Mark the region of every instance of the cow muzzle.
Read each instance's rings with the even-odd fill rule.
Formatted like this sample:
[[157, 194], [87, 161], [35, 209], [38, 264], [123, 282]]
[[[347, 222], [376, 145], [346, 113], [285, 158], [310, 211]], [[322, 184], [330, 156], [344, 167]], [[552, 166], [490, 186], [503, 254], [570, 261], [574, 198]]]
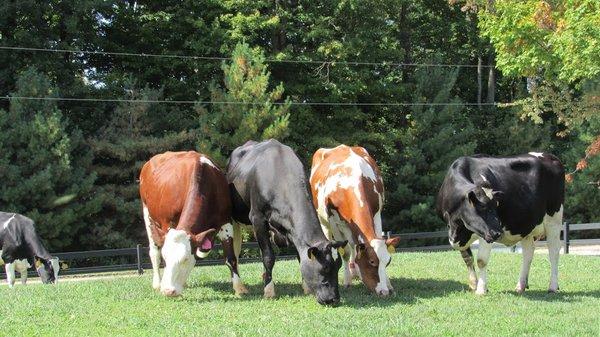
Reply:
[[176, 297], [180, 295], [177, 291], [176, 289], [172, 288], [165, 288], [161, 290], [161, 292], [164, 296], [171, 297]]

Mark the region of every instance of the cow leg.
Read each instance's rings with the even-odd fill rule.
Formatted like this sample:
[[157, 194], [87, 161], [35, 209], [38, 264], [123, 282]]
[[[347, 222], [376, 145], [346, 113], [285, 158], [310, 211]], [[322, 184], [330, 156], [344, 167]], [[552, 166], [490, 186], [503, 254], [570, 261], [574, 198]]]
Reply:
[[28, 270], [26, 269], [20, 271], [21, 277], [21, 283], [22, 285], [26, 285], [28, 277]]
[[160, 274], [161, 252], [160, 248], [156, 245], [153, 238], [152, 233], [151, 227], [152, 225], [148, 210], [146, 206], [147, 205], [143, 205], [143, 215], [149, 242], [149, 254], [152, 265], [153, 273], [153, 280], [152, 285], [153, 289], [158, 290], [160, 289], [161, 278]]
[[492, 244], [488, 243], [485, 240], [481, 239], [479, 241], [479, 247], [477, 255], [477, 263], [479, 270], [479, 278], [476, 290], [476, 294], [480, 295], [484, 295], [487, 291], [487, 267], [489, 260], [492, 247]]
[[[227, 223], [221, 227], [217, 235], [221, 241], [223, 247], [225, 258], [225, 263], [229, 268], [231, 273], [233, 288], [237, 296], [248, 293], [248, 291], [241, 280], [239, 276], [238, 267], [238, 262], [239, 250], [236, 254], [235, 245], [235, 238], [234, 240], [235, 233], [233, 225], [231, 223]], [[238, 235], [242, 236], [241, 235], [238, 230]]]
[[353, 264], [354, 264], [352, 256], [355, 254], [355, 249], [356, 249], [353, 244], [348, 243], [344, 249], [344, 253], [342, 256], [344, 267], [344, 277], [343, 286], [347, 288], [351, 286], [353, 275], [350, 267], [352, 263]]
[[469, 288], [473, 291], [477, 289], [477, 276], [474, 264], [473, 254], [471, 248], [467, 248], [466, 250], [460, 251], [463, 259], [467, 267], [469, 280]]
[[558, 279], [558, 267], [560, 248], [561, 247], [560, 234], [562, 222], [563, 209], [561, 205], [561, 209], [552, 216], [545, 215], [544, 224], [547, 242], [549, 256], [549, 260], [551, 265], [551, 271], [550, 282], [548, 292], [553, 293], [557, 292], [559, 290]]
[[515, 289], [517, 293], [523, 293], [528, 287], [528, 277], [532, 260], [534, 255], [535, 246], [532, 236], [526, 236], [521, 242], [523, 259], [522, 266], [518, 282]]
[[253, 224], [255, 234], [262, 256], [264, 269], [265, 269], [263, 276], [264, 288], [264, 298], [275, 298], [275, 293], [274, 284], [272, 278], [272, 271], [275, 260], [275, 255], [273, 250], [271, 244], [267, 222], [262, 215], [252, 212], [250, 213], [250, 219]]
[[5, 269], [7, 280], [8, 285], [11, 289], [14, 285], [15, 281], [15, 267], [14, 263], [6, 263], [5, 268]]

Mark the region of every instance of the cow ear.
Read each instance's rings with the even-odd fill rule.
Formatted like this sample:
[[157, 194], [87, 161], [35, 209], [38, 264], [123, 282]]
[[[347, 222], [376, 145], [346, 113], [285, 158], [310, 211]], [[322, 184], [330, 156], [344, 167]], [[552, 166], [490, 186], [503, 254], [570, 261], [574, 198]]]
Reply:
[[398, 245], [400, 241], [400, 237], [393, 237], [395, 238], [390, 238], [386, 240], [386, 244], [387, 248], [390, 253], [394, 253], [395, 251], [395, 249]]
[[472, 190], [468, 192], [466, 198], [473, 207], [478, 201], [477, 197], [474, 191]]
[[329, 247], [336, 248], [345, 247], [347, 245], [348, 241], [346, 240], [342, 241], [332, 241], [329, 245], [331, 246]]
[[356, 245], [356, 258], [360, 258], [362, 254], [366, 249], [366, 247], [364, 243], [360, 243]]
[[315, 260], [318, 253], [318, 248], [316, 247], [310, 247], [307, 252], [308, 258], [311, 260]]

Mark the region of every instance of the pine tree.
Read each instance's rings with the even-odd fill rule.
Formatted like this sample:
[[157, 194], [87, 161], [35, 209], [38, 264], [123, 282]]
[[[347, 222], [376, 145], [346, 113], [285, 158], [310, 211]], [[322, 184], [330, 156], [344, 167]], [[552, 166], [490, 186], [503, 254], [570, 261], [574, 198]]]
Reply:
[[415, 72], [416, 85], [412, 102], [452, 103], [454, 105], [414, 105], [407, 116], [408, 128], [397, 131], [400, 150], [395, 161], [395, 176], [390, 190], [387, 195], [387, 213], [392, 215], [384, 226], [395, 231], [426, 231], [436, 229], [443, 225], [434, 212], [435, 198], [449, 165], [459, 156], [472, 154], [476, 146], [474, 127], [468, 118], [465, 109], [460, 100], [452, 94], [459, 71], [439, 68], [421, 68]]
[[[270, 138], [277, 138], [281, 140], [288, 135], [289, 114], [288, 112], [290, 104], [286, 101], [279, 105], [273, 104], [282, 99], [284, 89], [282, 84], [277, 85], [274, 89], [269, 90], [269, 81], [270, 75], [265, 64], [265, 58], [263, 54], [258, 48], [252, 49], [245, 43], [238, 43], [233, 52], [231, 62], [223, 62], [222, 67], [224, 74], [224, 89], [213, 83], [210, 87], [212, 104], [208, 109], [198, 105], [200, 128], [199, 148], [201, 152], [208, 154], [218, 163], [223, 165], [232, 151], [238, 146], [249, 140], [262, 140]], [[234, 104], [220, 104], [216, 102], [242, 102]]]
[[[195, 130], [178, 132], [168, 131], [159, 132], [161, 127], [152, 123], [156, 116], [165, 114], [169, 107], [143, 102], [126, 102], [117, 106], [112, 117], [108, 122], [90, 142], [94, 153], [93, 169], [98, 173], [97, 192], [102, 202], [102, 217], [96, 218], [94, 225], [84, 237], [89, 239], [83, 242], [87, 248], [115, 248], [130, 247], [138, 243], [147, 242], [141, 211], [138, 179], [141, 166], [154, 155], [167, 151], [187, 150], [192, 148], [196, 135]], [[129, 100], [160, 100], [160, 91], [148, 89], [137, 89], [134, 84], [128, 81], [125, 98]]]
[[[0, 111], [0, 182], [0, 210], [21, 213], [35, 220], [38, 233], [47, 242], [49, 250], [59, 250], [73, 245], [80, 229], [88, 225], [89, 216], [95, 214], [99, 208], [99, 203], [91, 193], [96, 176], [89, 171], [92, 158], [80, 132], [76, 129], [71, 130], [69, 123], [58, 108], [55, 101], [39, 100], [27, 100], [12, 98], [8, 112]], [[16, 92], [11, 96], [46, 97], [56, 97], [57, 93], [47, 77], [30, 68], [21, 74], [16, 83]]]

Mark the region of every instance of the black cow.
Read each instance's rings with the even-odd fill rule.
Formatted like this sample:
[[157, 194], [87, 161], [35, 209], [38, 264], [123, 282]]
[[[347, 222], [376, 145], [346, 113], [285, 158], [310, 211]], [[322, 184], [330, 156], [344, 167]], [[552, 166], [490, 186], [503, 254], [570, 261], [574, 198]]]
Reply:
[[15, 270], [21, 273], [22, 283], [25, 284], [27, 277], [27, 269], [35, 264], [36, 259], [42, 262], [37, 271], [43, 283], [55, 283], [59, 267], [57, 258], [53, 258], [45, 248], [36, 232], [33, 220], [20, 214], [0, 212], [0, 261], [6, 264], [5, 268], [9, 287], [14, 286], [15, 280]]
[[338, 248], [346, 246], [347, 242], [330, 242], [323, 233], [313, 206], [303, 165], [291, 148], [273, 139], [259, 143], [250, 141], [234, 150], [228, 164], [227, 175], [232, 197], [234, 219], [245, 224], [252, 224], [262, 255], [265, 271], [264, 275], [264, 296], [268, 298], [275, 296], [272, 272], [275, 258], [270, 239], [270, 232], [294, 244], [298, 253], [305, 292], [315, 292], [319, 304], [335, 304], [339, 302], [338, 271], [342, 263]]
[[[545, 235], [547, 239], [551, 269], [549, 292], [558, 291], [558, 263], [560, 247], [560, 233], [563, 213], [564, 193], [564, 169], [559, 159], [550, 154], [533, 152], [527, 154], [509, 157], [491, 157], [479, 155], [459, 158], [452, 164], [447, 173], [437, 197], [437, 212], [448, 225], [450, 242], [453, 247], [460, 250], [469, 272], [470, 287], [478, 294], [484, 294], [487, 290], [487, 277], [486, 268], [493, 242], [499, 242], [508, 246], [514, 245], [520, 241], [522, 245], [523, 263], [516, 291], [522, 293], [528, 286], [528, 275], [534, 251], [534, 241]], [[470, 244], [480, 237], [477, 259], [480, 274], [477, 280]]]

